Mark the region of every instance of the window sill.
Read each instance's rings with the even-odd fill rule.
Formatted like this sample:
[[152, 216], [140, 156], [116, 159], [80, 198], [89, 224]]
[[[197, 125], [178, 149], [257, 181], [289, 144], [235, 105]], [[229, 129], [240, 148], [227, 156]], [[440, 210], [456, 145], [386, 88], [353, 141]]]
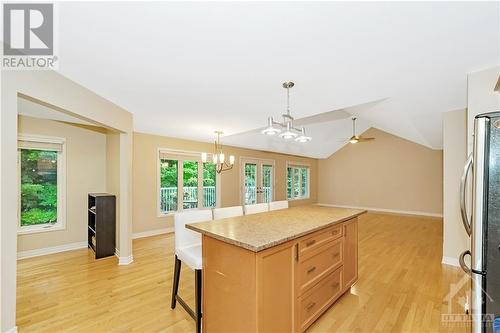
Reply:
[[311, 198], [309, 197], [300, 197], [298, 198], [290, 198], [286, 200], [291, 201], [297, 201], [304, 200], [308, 200]]
[[18, 228], [17, 235], [31, 234], [47, 232], [65, 230], [65, 226], [62, 224], [57, 224], [51, 225], [43, 224], [45, 225], [40, 225], [25, 227]]
[[215, 208], [218, 208], [218, 206], [214, 207], [210, 207], [194, 208], [185, 209], [163, 213], [161, 212], [157, 214], [158, 219], [159, 218], [163, 218], [172, 216], [173, 217], [176, 213], [185, 211], [202, 210], [211, 210]]
[[177, 212], [175, 211], [171, 211], [173, 212], [163, 213], [158, 213], [157, 216], [159, 218], [163, 218], [172, 216]]

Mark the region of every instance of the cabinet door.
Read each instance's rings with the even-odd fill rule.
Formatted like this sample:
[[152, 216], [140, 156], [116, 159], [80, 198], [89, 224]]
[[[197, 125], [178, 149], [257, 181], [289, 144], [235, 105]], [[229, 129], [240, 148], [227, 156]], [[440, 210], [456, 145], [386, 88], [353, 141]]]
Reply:
[[343, 289], [346, 290], [348, 289], [357, 281], [358, 275], [358, 223], [357, 218], [356, 218], [344, 223], [344, 270], [343, 268], [344, 277], [343, 282], [344, 280]]
[[296, 252], [297, 248], [296, 243], [289, 242], [258, 253], [257, 258], [257, 280], [258, 332], [269, 333], [289, 333], [294, 331], [294, 313], [295, 291], [294, 279], [296, 260]]

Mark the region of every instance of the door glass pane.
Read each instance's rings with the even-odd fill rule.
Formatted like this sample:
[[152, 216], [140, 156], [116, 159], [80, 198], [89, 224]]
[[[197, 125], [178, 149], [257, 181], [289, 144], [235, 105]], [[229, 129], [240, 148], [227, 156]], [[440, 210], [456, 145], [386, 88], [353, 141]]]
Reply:
[[307, 197], [307, 192], [308, 186], [307, 181], [308, 183], [308, 169], [306, 168], [301, 168], [301, 197]]
[[256, 186], [256, 177], [257, 165], [255, 164], [251, 164], [247, 163], [246, 162], [244, 171], [245, 196], [244, 200], [245, 204], [255, 204], [257, 199], [256, 200], [257, 195]]
[[300, 181], [301, 180], [300, 175], [300, 169], [298, 168], [292, 168], [293, 172], [293, 195], [294, 198], [298, 198], [300, 195], [301, 184]]
[[198, 161], [183, 161], [183, 209], [190, 209], [198, 207]]
[[273, 200], [272, 195], [272, 190], [273, 170], [273, 166], [271, 165], [263, 165], [262, 168], [262, 182], [263, 198], [263, 202], [270, 202]]
[[21, 149], [21, 186], [20, 190], [21, 200], [21, 226], [35, 225], [39, 224], [56, 223], [57, 219], [57, 152], [53, 151]]
[[292, 169], [293, 168], [289, 167], [287, 169], [287, 197], [288, 199], [292, 199], [293, 198], [292, 193]]
[[203, 187], [204, 207], [216, 207], [216, 166], [214, 163], [210, 163], [206, 162], [207, 163], [203, 163]]
[[161, 159], [160, 162], [161, 185], [160, 188], [160, 210], [164, 213], [177, 210], [178, 196], [178, 161], [174, 160], [169, 160]]

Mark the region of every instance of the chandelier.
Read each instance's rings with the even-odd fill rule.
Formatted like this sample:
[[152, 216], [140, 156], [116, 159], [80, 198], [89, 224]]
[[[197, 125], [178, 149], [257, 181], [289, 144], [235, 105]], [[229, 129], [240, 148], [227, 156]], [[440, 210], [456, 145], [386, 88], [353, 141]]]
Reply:
[[[215, 131], [216, 137], [214, 144], [214, 151], [212, 155], [212, 160], [216, 167], [216, 172], [220, 174], [221, 172], [229, 170], [233, 168], [235, 160], [235, 156], [230, 154], [229, 159], [229, 164], [227, 161], [223, 152], [222, 147], [220, 143], [220, 136], [224, 133], [220, 131]], [[201, 155], [202, 162], [207, 162], [208, 154], [204, 151]]]
[[306, 135], [304, 127], [299, 128], [295, 128], [293, 125], [294, 118], [290, 115], [290, 97], [289, 90], [294, 86], [294, 82], [288, 81], [284, 82], [282, 86], [287, 90], [287, 105], [286, 114], [282, 114], [283, 122], [278, 122], [274, 121], [273, 117], [268, 117], [268, 125], [261, 133], [266, 135], [273, 136], [277, 134], [282, 138], [286, 140], [294, 139], [296, 142], [305, 143], [311, 140], [312, 138]]

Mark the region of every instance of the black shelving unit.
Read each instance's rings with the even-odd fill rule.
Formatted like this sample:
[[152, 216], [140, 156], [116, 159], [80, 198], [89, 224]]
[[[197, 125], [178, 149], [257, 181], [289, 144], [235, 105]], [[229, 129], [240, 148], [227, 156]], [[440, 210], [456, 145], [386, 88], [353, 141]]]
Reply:
[[116, 197], [113, 195], [105, 193], [90, 193], [88, 196], [88, 247], [94, 251], [96, 260], [98, 259], [114, 255], [115, 249], [116, 214]]

